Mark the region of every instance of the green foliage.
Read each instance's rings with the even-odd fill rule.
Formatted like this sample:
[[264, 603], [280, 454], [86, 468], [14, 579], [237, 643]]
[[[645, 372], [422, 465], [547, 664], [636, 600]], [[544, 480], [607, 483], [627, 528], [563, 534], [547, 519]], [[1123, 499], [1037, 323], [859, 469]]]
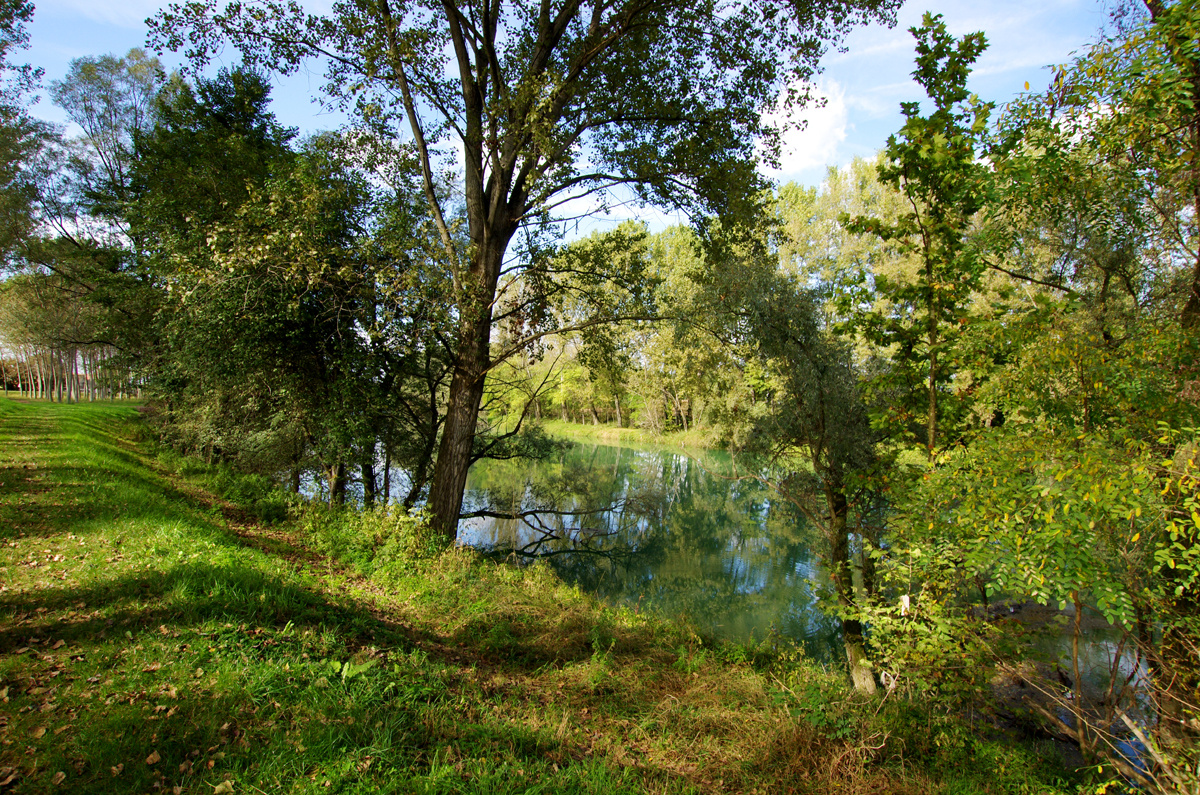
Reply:
[[[920, 258], [920, 267], [913, 280], [896, 280], [876, 270], [871, 289], [889, 298], [891, 306], [866, 310], [854, 321], [871, 343], [891, 349], [891, 367], [877, 378], [877, 390], [901, 387], [909, 414], [877, 416], [894, 436], [909, 430], [924, 413], [925, 443], [930, 458], [937, 452], [939, 418], [949, 407], [939, 405], [950, 371], [937, 363], [954, 341], [955, 330], [984, 268], [968, 246], [966, 236], [972, 217], [983, 207], [987, 197], [987, 168], [977, 160], [992, 106], [967, 93], [966, 85], [970, 67], [987, 45], [983, 33], [970, 33], [959, 41], [950, 36], [940, 15], [925, 14], [921, 26], [910, 29], [918, 43], [915, 76], [935, 105], [929, 116], [921, 116], [920, 102], [901, 103], [906, 122], [898, 134], [891, 136], [878, 167], [879, 181], [902, 192], [910, 208], [893, 220], [872, 216], [842, 217], [842, 223], [852, 232], [871, 233]], [[920, 392], [913, 387], [925, 380], [923, 412]]]
[[[329, 16], [306, 15], [298, 5], [272, 0], [222, 5], [214, 0], [174, 7], [153, 19], [151, 37], [161, 46], [186, 50], [195, 68], [203, 68], [229, 40], [250, 60], [290, 74], [311, 57], [324, 58], [331, 96], [355, 110], [359, 126], [394, 137], [397, 123], [406, 122], [428, 209], [453, 283], [452, 302], [458, 325], [450, 344], [454, 373], [429, 500], [433, 521], [449, 543], [454, 538], [487, 379], [498, 361], [523, 352], [538, 336], [498, 350], [490, 346], [494, 328], [515, 316], [501, 304], [517, 305], [517, 314], [537, 322], [538, 308], [525, 300], [540, 293], [543, 240], [564, 205], [600, 198], [601, 206], [632, 194], [641, 202], [689, 210], [698, 219], [718, 214], [731, 223], [757, 216], [765, 183], [756, 166], [756, 144], [763, 143], [767, 161], [777, 156], [780, 132], [766, 122], [763, 111], [776, 105], [782, 89], [789, 107], [807, 96], [806, 80], [814, 71], [820, 54], [857, 22], [889, 17], [896, 5], [890, 0], [734, 6], [667, 2], [594, 7], [590, 17], [569, 1], [534, 13], [519, 3], [504, 7], [440, 4], [336, 6]], [[446, 198], [437, 178], [451, 151], [460, 153], [465, 234], [452, 222]], [[592, 329], [613, 317], [604, 311], [588, 323]], [[508, 257], [512, 241], [521, 240], [520, 256]]]
[[[953, 582], [953, 564], [945, 560], [930, 562], [921, 560], [903, 569], [899, 564], [894, 572], [885, 565], [877, 574], [881, 590], [877, 597], [864, 600], [854, 614], [870, 627], [870, 641], [874, 666], [887, 690], [908, 697], [936, 703], [958, 704], [977, 700], [993, 672], [999, 629], [959, 600], [959, 595], [948, 586], [962, 584]], [[913, 587], [905, 578], [913, 576], [926, 578], [910, 594], [904, 592], [905, 586]]]

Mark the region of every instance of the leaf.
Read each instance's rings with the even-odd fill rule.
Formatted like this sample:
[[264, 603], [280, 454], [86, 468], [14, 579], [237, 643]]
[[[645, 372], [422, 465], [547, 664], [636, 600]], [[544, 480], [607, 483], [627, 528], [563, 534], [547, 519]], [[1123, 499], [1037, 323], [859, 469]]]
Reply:
[[215, 786], [213, 791], [213, 795], [228, 795], [229, 793], [233, 793], [233, 782], [226, 780]]
[[63, 771], [59, 771], [53, 776], [52, 781], [53, 785], [58, 785], [62, 783], [65, 779], [66, 775]]
[[59, 639], [59, 640], [55, 642], [51, 648], [54, 650], [61, 648], [66, 645], [64, 640]]
[[156, 764], [161, 761], [161, 757], [157, 751], [153, 751], [146, 759], [146, 765], [152, 765]]

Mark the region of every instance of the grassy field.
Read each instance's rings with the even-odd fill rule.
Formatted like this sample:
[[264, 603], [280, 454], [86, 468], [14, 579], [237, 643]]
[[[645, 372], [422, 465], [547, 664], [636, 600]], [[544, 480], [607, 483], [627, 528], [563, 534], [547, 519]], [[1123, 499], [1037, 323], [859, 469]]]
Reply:
[[[497, 565], [461, 549], [424, 557], [401, 555], [387, 537], [387, 516], [340, 520], [315, 510], [277, 525], [262, 524], [252, 486], [153, 446], [134, 410], [125, 405], [64, 405], [0, 401], [0, 791], [27, 793], [521, 792], [960, 793], [1076, 792], [1079, 782], [1061, 767], [1051, 747], [982, 736], [945, 711], [906, 701], [862, 702], [846, 690], [841, 673], [825, 671], [785, 649], [715, 645], [682, 628], [636, 612], [611, 609], [558, 582], [546, 568]], [[231, 503], [211, 490], [242, 494], [242, 504]]]

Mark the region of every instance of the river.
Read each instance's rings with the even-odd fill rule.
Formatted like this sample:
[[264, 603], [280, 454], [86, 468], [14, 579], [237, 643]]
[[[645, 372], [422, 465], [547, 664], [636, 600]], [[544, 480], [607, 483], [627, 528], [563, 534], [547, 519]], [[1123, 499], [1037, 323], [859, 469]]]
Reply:
[[703, 633], [746, 643], [779, 636], [801, 642], [812, 657], [831, 660], [840, 657], [837, 623], [818, 608], [817, 601], [829, 584], [818, 563], [819, 544], [814, 533], [789, 504], [775, 500], [771, 491], [754, 479], [738, 478], [729, 455], [711, 450], [693, 456], [677, 449], [577, 443], [543, 462], [480, 461], [471, 468], [463, 512], [492, 508], [499, 512], [538, 511], [521, 520], [487, 517], [464, 520], [459, 529], [460, 542], [488, 551], [538, 553], [564, 580], [615, 604], [689, 620]]

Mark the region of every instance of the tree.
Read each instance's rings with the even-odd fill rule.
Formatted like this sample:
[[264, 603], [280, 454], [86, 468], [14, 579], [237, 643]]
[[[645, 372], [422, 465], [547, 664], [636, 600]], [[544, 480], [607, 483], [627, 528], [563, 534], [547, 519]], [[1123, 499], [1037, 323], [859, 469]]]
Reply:
[[29, 95], [41, 78], [42, 70], [28, 65], [15, 65], [8, 60], [13, 50], [27, 48], [29, 38], [25, 25], [32, 20], [35, 5], [27, 0], [1, 0], [0, 5], [0, 264], [7, 265], [19, 256], [19, 250], [36, 228], [37, 190], [34, 163], [52, 135], [48, 125], [32, 118], [28, 113]]
[[[803, 512], [823, 534], [827, 544], [826, 561], [842, 621], [843, 640], [852, 681], [859, 691], [875, 693], [874, 679], [864, 646], [863, 627], [857, 615], [851, 537], [856, 535], [865, 547], [867, 534], [852, 523], [852, 516], [863, 513], [858, 484], [875, 459], [875, 437], [848, 346], [820, 327], [819, 297], [796, 288], [785, 278], [768, 293], [770, 297], [752, 304], [751, 329], [755, 350], [769, 376], [770, 385], [763, 396], [764, 409], [743, 449], [756, 455], [766, 466], [768, 485]], [[873, 589], [868, 550], [863, 548], [863, 585], [868, 592]]]
[[957, 42], [946, 30], [942, 16], [926, 13], [921, 26], [910, 29], [918, 43], [915, 76], [935, 105], [930, 116], [921, 116], [919, 102], [901, 103], [906, 122], [898, 134], [890, 137], [879, 170], [880, 182], [896, 187], [907, 200], [908, 211], [893, 223], [874, 217], [844, 218], [848, 230], [873, 233], [885, 240], [897, 242], [920, 257], [921, 267], [914, 284], [892, 281], [877, 273], [874, 287], [898, 304], [909, 304], [925, 315], [917, 321], [906, 311], [885, 315], [868, 311], [862, 323], [877, 344], [897, 345], [900, 364], [926, 363], [925, 443], [931, 462], [937, 451], [940, 382], [946, 377], [938, 359], [946, 343], [946, 327], [955, 323], [982, 271], [979, 261], [967, 245], [966, 234], [972, 217], [985, 205], [987, 169], [977, 160], [992, 105], [982, 103], [965, 89], [971, 65], [987, 45], [982, 33], [969, 34]]
[[[121, 59], [111, 55], [73, 59], [65, 79], [51, 82], [51, 97], [83, 131], [82, 137], [76, 142], [67, 165], [73, 174], [74, 206], [79, 211], [120, 228], [125, 220], [129, 202], [133, 199], [131, 182], [136, 139], [147, 132], [153, 121], [154, 104], [165, 79], [161, 64], [136, 47]], [[61, 229], [67, 234], [71, 223]]]
[[[453, 376], [429, 502], [436, 530], [448, 540], [455, 536], [485, 380], [495, 362], [490, 348], [494, 300], [503, 273], [519, 273], [522, 257], [508, 258], [517, 231], [542, 229], [564, 205], [577, 200], [605, 203], [619, 187], [640, 201], [733, 217], [754, 207], [762, 182], [755, 169], [757, 141], [766, 140], [768, 154], [777, 151], [778, 135], [765, 127], [761, 114], [784, 90], [792, 107], [805, 97], [803, 79], [813, 73], [817, 57], [856, 21], [891, 16], [894, 0], [798, 3], [759, 0], [730, 6], [672, 0], [581, 3], [577, 0], [533, 2], [340, 2], [329, 17], [306, 15], [297, 3], [271, 0], [218, 7], [211, 1], [173, 6], [151, 23], [157, 46], [186, 50], [194, 63], [205, 64], [227, 39], [250, 58], [288, 72], [310, 55], [327, 58], [330, 100], [354, 108], [361, 124], [395, 134], [394, 124], [406, 121], [430, 214], [438, 228], [444, 260], [454, 279], [453, 305], [458, 324], [453, 343]], [[461, 182], [451, 191], [437, 179], [447, 141], [457, 143], [462, 164]], [[465, 233], [459, 236], [452, 204], [460, 196]]]

